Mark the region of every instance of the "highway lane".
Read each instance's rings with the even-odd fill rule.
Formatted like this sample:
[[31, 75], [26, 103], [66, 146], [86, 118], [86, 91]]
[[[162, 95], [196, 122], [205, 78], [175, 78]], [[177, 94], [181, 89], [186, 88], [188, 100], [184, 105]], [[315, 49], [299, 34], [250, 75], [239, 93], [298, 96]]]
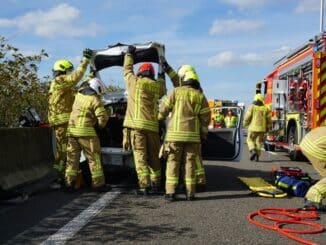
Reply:
[[[249, 223], [246, 218], [248, 214], [261, 208], [274, 207], [294, 208], [303, 206], [303, 198], [296, 197], [280, 198], [265, 198], [254, 195], [237, 179], [238, 176], [255, 177], [261, 177], [267, 180], [271, 180], [271, 166], [298, 166], [315, 178], [319, 178], [310, 164], [303, 162], [293, 162], [288, 159], [285, 153], [268, 154], [264, 151], [260, 162], [249, 162], [249, 152], [245, 149], [241, 162], [205, 161], [208, 183], [208, 191], [204, 193], [198, 193], [196, 201], [191, 202], [185, 201], [183, 193], [178, 196], [179, 201], [167, 204], [162, 196], [148, 197], [136, 197], [131, 190], [115, 188], [109, 193], [100, 194], [83, 190], [76, 193], [70, 194], [59, 191], [43, 192], [31, 197], [29, 201], [23, 204], [12, 206], [0, 205], [0, 243], [15, 244], [59, 244], [63, 243], [72, 244], [110, 244], [114, 243], [129, 244], [196, 244], [200, 243], [211, 244], [298, 244], [273, 231], [265, 230]], [[300, 236], [322, 244], [326, 244], [326, 233]], [[320, 214], [319, 223], [326, 227], [326, 214]]]

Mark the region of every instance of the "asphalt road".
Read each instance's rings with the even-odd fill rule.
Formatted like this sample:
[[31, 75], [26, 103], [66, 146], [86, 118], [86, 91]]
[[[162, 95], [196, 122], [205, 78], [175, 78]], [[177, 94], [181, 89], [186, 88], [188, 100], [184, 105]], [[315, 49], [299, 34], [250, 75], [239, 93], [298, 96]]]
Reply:
[[[259, 244], [299, 244], [274, 231], [261, 228], [252, 224], [247, 221], [248, 214], [262, 208], [272, 207], [293, 208], [302, 207], [303, 199], [298, 197], [276, 198], [265, 198], [254, 195], [238, 180], [237, 176], [254, 177], [261, 177], [267, 180], [271, 180], [271, 172], [272, 166], [298, 166], [315, 178], [320, 178], [310, 164], [305, 162], [291, 162], [283, 151], [272, 154], [262, 153], [261, 162], [249, 162], [248, 153], [245, 148], [241, 162], [205, 161], [208, 184], [208, 192], [197, 194], [197, 200], [190, 202], [184, 200], [184, 195], [180, 194], [177, 202], [167, 203], [162, 196], [144, 197], [135, 196], [129, 188], [114, 188], [112, 192], [98, 194], [85, 190], [70, 194], [59, 191], [44, 191], [30, 197], [27, 202], [20, 204], [0, 204], [0, 244], [115, 244]], [[320, 234], [299, 236], [320, 244], [326, 244], [326, 232]], [[320, 213], [320, 220], [314, 221], [326, 227], [326, 213]]]

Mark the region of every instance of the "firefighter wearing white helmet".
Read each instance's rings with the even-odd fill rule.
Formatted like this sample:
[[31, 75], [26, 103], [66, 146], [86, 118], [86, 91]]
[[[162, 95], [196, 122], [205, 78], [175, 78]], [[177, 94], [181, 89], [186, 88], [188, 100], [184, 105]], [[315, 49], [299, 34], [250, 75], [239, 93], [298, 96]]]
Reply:
[[[164, 56], [160, 56], [160, 63], [161, 63], [164, 70], [168, 75], [170, 78], [172, 82], [174, 87], [177, 87], [182, 86], [182, 82], [186, 73], [189, 72], [196, 72], [193, 66], [189, 65], [183, 65], [179, 68], [177, 74], [173, 69], [170, 65], [169, 65]], [[205, 191], [206, 189], [206, 177], [201, 154], [201, 150], [200, 150], [199, 154], [196, 158], [196, 190], [199, 191]], [[200, 86], [200, 82], [199, 84], [198, 82], [199, 88], [199, 89], [202, 93], [202, 89]], [[197, 73], [197, 77], [199, 83], [199, 80]]]
[[253, 105], [250, 106], [247, 111], [244, 118], [243, 126], [248, 128], [247, 144], [250, 152], [250, 161], [256, 160], [254, 161], [259, 161], [259, 157], [261, 152], [262, 144], [263, 146], [264, 135], [271, 127], [271, 119], [270, 110], [264, 103], [264, 99], [261, 93], [257, 93], [254, 97]]
[[92, 186], [95, 190], [102, 191], [106, 191], [111, 188], [106, 184], [101, 161], [100, 148], [100, 142], [95, 130], [95, 127], [104, 128], [108, 120], [109, 116], [101, 100], [101, 95], [105, 92], [106, 88], [102, 81], [98, 78], [94, 78], [88, 81], [89, 86], [84, 87], [78, 91], [77, 95], [76, 95], [69, 121], [67, 133], [68, 134], [67, 165], [65, 174], [66, 180], [66, 186], [67, 190], [72, 191], [74, 190], [76, 180], [79, 167], [79, 163], [81, 151], [82, 149], [86, 158], [87, 158], [91, 174], [92, 182]]
[[196, 162], [200, 153], [200, 146], [201, 140], [205, 139], [207, 135], [210, 118], [210, 109], [207, 100], [201, 91], [197, 74], [189, 70], [185, 75], [182, 82], [182, 86], [176, 87], [162, 102], [159, 113], [159, 120], [164, 120], [171, 112], [171, 117], [167, 126], [167, 132], [165, 138], [165, 146], [167, 153], [166, 186], [165, 184], [166, 193], [165, 197], [167, 201], [174, 201], [176, 188], [179, 182], [179, 175], [180, 163], [185, 172], [184, 176], [184, 180], [186, 187], [186, 196], [187, 200], [192, 200], [195, 198], [196, 186], [196, 176], [195, 172]]
[[64, 181], [64, 174], [66, 162], [67, 146], [67, 137], [66, 135], [68, 122], [74, 99], [75, 87], [84, 75], [92, 55], [92, 51], [86, 48], [83, 52], [83, 57], [79, 66], [75, 71], [73, 65], [69, 60], [60, 60], [56, 61], [53, 67], [53, 74], [54, 78], [51, 82], [49, 91], [48, 108], [48, 119], [51, 126], [54, 130], [56, 139], [56, 153], [53, 167], [58, 174], [58, 179], [50, 186], [53, 188], [60, 188]]

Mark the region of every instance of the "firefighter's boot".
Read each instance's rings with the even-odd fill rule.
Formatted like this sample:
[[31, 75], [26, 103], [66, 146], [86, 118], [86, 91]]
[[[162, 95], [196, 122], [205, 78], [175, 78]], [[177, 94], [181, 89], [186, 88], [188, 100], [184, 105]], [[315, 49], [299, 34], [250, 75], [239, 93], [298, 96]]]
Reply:
[[165, 200], [168, 202], [172, 202], [176, 201], [176, 195], [174, 194], [165, 194]]
[[250, 158], [250, 160], [253, 161], [257, 155], [256, 150], [250, 150], [250, 155], [251, 153]]

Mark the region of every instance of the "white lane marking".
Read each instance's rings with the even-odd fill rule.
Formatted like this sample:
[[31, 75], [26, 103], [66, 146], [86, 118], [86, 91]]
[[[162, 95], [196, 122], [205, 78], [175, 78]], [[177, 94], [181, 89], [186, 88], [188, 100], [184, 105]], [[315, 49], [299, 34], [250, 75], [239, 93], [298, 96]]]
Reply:
[[260, 149], [263, 151], [264, 151], [269, 154], [276, 155], [278, 154], [276, 152], [268, 151], [267, 151], [263, 148]]
[[80, 230], [93, 218], [102, 210], [109, 204], [121, 193], [119, 190], [115, 192], [108, 192], [106, 193], [81, 213], [64, 226], [58, 230], [55, 234], [51, 235], [48, 239], [41, 243], [43, 245], [54, 244], [56, 245], [63, 244], [73, 237], [76, 233]]

